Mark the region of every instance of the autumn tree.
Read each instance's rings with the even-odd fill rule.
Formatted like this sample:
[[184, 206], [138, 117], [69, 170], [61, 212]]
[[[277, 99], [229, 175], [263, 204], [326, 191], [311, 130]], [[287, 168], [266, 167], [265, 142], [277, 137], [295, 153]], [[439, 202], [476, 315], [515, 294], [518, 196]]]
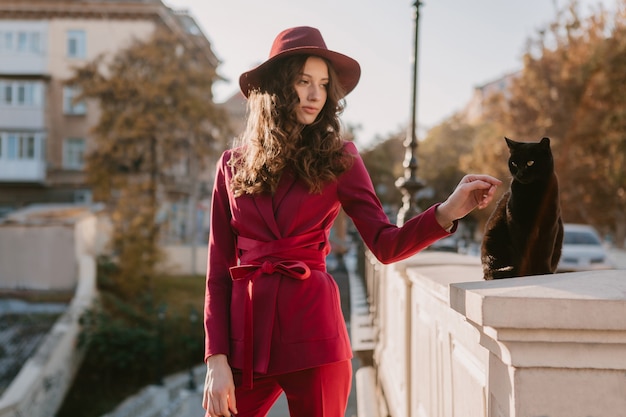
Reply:
[[473, 127], [462, 121], [460, 117], [454, 115], [429, 130], [425, 138], [419, 143], [418, 152], [418, 158], [419, 164], [418, 175], [433, 191], [432, 197], [425, 201], [423, 205], [430, 205], [435, 202], [445, 200], [465, 174], [461, 169], [460, 162], [461, 158], [472, 150], [475, 135]]
[[623, 247], [626, 235], [626, 34], [626, 2], [622, 1], [615, 15], [607, 22], [603, 15], [593, 20], [590, 29], [597, 39], [597, 44], [591, 66], [594, 70], [588, 80], [578, 116], [576, 134], [572, 139], [572, 144], [568, 160], [576, 158], [575, 168], [565, 162], [571, 179], [569, 201], [572, 206], [581, 201], [577, 212], [578, 218], [587, 219], [604, 229], [614, 231], [616, 245]]
[[[590, 223], [615, 234], [616, 244], [622, 246], [626, 235], [626, 171], [623, 167], [626, 142], [626, 31], [625, 0], [620, 0], [614, 14], [598, 7], [588, 18], [581, 17], [577, 1], [572, 1], [556, 15], [555, 20], [529, 40], [523, 62], [523, 68], [514, 80], [510, 89], [500, 96], [491, 98], [487, 112], [489, 121], [497, 132], [519, 141], [537, 141], [545, 136], [550, 137], [560, 183], [562, 208], [565, 221]], [[483, 154], [503, 155], [501, 163], [505, 166], [508, 151], [499, 137], [480, 137], [472, 154], [475, 158], [474, 167]]]
[[[417, 176], [431, 192], [422, 192], [418, 203], [423, 209], [437, 201], [441, 201], [447, 197], [464, 174], [459, 167], [459, 160], [472, 149], [474, 127], [462, 122], [458, 116], [453, 116], [428, 131], [426, 138], [418, 143], [417, 151], [418, 169]], [[397, 184], [398, 179], [405, 175], [404, 162], [406, 158], [406, 132], [402, 131], [392, 134], [385, 138], [379, 138], [375, 144], [362, 151], [361, 155], [375, 187], [378, 197], [384, 205], [397, 211], [402, 204], [402, 193]]]
[[[417, 154], [418, 165], [417, 176], [424, 184], [426, 188], [418, 192], [418, 205], [424, 209], [437, 202], [445, 200], [465, 173], [462, 169], [461, 160], [471, 152], [477, 127], [464, 123], [460, 117], [455, 115], [429, 130], [425, 138], [418, 143]], [[406, 132], [398, 132], [378, 141], [375, 145], [361, 152], [362, 157], [374, 184], [379, 198], [384, 205], [397, 213], [402, 203], [402, 194], [396, 182], [405, 175], [404, 161], [406, 156]]]
[[174, 189], [189, 198], [198, 187], [197, 179], [208, 158], [219, 152], [226, 119], [213, 102], [211, 87], [217, 77], [214, 64], [203, 47], [164, 30], [157, 30], [148, 41], [134, 41], [130, 47], [114, 56], [101, 56], [83, 67], [76, 69], [75, 76], [68, 82], [82, 90], [81, 99], [94, 99], [100, 107], [100, 117], [93, 131], [93, 145], [86, 156], [86, 175], [93, 189], [94, 200], [106, 203], [112, 224], [111, 248], [117, 264], [118, 272], [114, 278], [118, 290], [126, 294], [136, 294], [147, 286], [160, 257], [159, 244], [159, 226], [155, 220], [159, 209], [169, 198], [168, 190]]
[[508, 167], [507, 160], [509, 156], [509, 151], [503, 137], [508, 133], [502, 129], [502, 125], [488, 117], [484, 117], [482, 121], [470, 124], [472, 137], [471, 144], [471, 148], [467, 149], [465, 153], [459, 156], [459, 171], [467, 174], [474, 173], [482, 173], [491, 175], [502, 180], [504, 185], [497, 188], [493, 203], [484, 210], [475, 210], [470, 214], [471, 218], [475, 219], [481, 232], [497, 202], [508, 188], [508, 183], [511, 177]]
[[402, 200], [402, 194], [395, 184], [398, 178], [403, 177], [403, 161], [405, 153], [405, 147], [403, 145], [405, 134], [393, 134], [386, 138], [379, 138], [375, 144], [361, 152], [362, 158], [374, 185], [377, 195], [384, 207], [388, 210], [396, 212], [390, 214], [396, 215]]

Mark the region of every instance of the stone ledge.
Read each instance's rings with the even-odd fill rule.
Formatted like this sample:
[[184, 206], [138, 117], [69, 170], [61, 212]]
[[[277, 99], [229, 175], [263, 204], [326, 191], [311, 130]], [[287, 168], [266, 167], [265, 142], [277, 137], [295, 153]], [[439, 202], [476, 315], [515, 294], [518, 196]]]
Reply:
[[454, 284], [450, 288], [450, 306], [476, 325], [496, 328], [525, 329], [626, 331], [626, 273], [622, 270], [607, 270], [569, 273]]
[[480, 343], [506, 365], [517, 367], [543, 367], [581, 369], [626, 369], [626, 281], [623, 270], [580, 272], [466, 283], [450, 284], [450, 306], [462, 315], [479, 330], [481, 337]]

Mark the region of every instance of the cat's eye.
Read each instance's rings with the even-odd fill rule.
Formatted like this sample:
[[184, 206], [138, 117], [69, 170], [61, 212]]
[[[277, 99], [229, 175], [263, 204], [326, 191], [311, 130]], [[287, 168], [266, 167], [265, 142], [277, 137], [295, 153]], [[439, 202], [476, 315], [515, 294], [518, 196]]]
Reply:
[[517, 164], [516, 163], [512, 161], [511, 164], [512, 166], [517, 167]]
[[534, 161], [531, 160], [527, 162], [526, 165], [530, 167], [530, 166], [534, 165]]

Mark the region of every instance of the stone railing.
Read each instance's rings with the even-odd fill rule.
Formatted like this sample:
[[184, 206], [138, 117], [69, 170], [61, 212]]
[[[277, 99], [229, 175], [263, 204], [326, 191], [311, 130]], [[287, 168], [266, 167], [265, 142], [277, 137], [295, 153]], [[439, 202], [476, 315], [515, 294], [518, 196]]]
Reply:
[[368, 403], [359, 408], [359, 416], [426, 417], [543, 417], [626, 416], [626, 272], [622, 270], [571, 273], [483, 282], [479, 259], [458, 254], [426, 251], [400, 263], [384, 266], [369, 258], [365, 270], [372, 333], [375, 338], [371, 366], [357, 370], [357, 392], [368, 393]]
[[[75, 220], [72, 242], [74, 253], [70, 252], [70, 259], [57, 259], [57, 262], [76, 262], [77, 283], [72, 301], [63, 315], [59, 318], [32, 357], [27, 360], [16, 377], [0, 398], [0, 417], [16, 417], [20, 416], [37, 417], [49, 417], [54, 415], [60, 406], [67, 391], [82, 360], [84, 353], [77, 345], [80, 330], [79, 317], [85, 309], [92, 305], [96, 295], [96, 268], [94, 255], [92, 251], [98, 223], [96, 216], [87, 215]], [[37, 252], [30, 252], [30, 262], [37, 259]]]

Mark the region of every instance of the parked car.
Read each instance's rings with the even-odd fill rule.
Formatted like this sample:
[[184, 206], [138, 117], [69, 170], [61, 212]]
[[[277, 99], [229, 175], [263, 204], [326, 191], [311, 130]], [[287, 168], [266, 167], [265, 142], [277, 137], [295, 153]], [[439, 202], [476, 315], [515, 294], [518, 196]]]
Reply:
[[564, 224], [564, 235], [561, 259], [557, 268], [557, 272], [566, 272], [605, 269], [614, 269], [615, 267], [597, 231], [591, 225], [577, 224]]

